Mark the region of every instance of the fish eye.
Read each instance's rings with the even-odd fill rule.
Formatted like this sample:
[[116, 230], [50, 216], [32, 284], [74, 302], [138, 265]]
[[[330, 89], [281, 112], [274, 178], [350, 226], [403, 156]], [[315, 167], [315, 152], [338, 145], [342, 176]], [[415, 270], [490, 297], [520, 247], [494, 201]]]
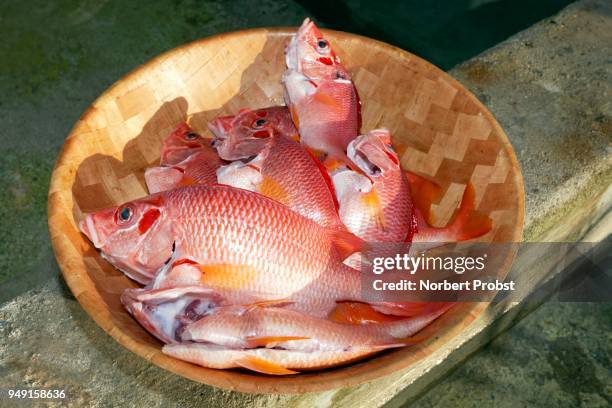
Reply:
[[325, 49], [327, 48], [329, 44], [328, 43], [325, 39], [319, 39], [317, 43], [318, 48], [321, 49]]
[[131, 207], [127, 206], [126, 206], [122, 208], [121, 208], [117, 214], [117, 218], [119, 222], [126, 222], [130, 220], [133, 214], [133, 211]]
[[194, 132], [190, 132], [185, 134], [185, 139], [190, 140], [194, 140], [200, 136], [196, 133]]
[[253, 124], [253, 126], [255, 129], [259, 129], [261, 128], [265, 125], [267, 124], [267, 120], [260, 118], [261, 119], [257, 119]]
[[347, 79], [345, 73], [340, 70], [337, 70], [335, 74], [335, 79]]

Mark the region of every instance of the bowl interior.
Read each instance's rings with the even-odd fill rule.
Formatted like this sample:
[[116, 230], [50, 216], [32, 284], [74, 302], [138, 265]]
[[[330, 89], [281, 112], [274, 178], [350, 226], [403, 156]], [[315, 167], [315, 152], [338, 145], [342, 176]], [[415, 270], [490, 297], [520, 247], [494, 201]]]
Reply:
[[[207, 121], [220, 114], [231, 114], [244, 107], [255, 108], [283, 104], [280, 78], [284, 68], [284, 48], [293, 29], [258, 29], [215, 36], [177, 48], [149, 62], [123, 78], [97, 99], [76, 124], [65, 143], [53, 175], [49, 198], [49, 224], [56, 257], [68, 284], [80, 303], [102, 328], [127, 348], [160, 366], [197, 381], [221, 387], [254, 392], [302, 392], [342, 387], [372, 379], [419, 362], [441, 348], [482, 312], [484, 305], [465, 304], [455, 308], [425, 330], [431, 337], [417, 346], [394, 351], [345, 367], [309, 374], [279, 378], [238, 371], [211, 370], [171, 358], [160, 353], [161, 344], [138, 325], [120, 304], [119, 297], [124, 288], [137, 286], [102, 259], [76, 227], [83, 213], [118, 204], [147, 194], [143, 174], [146, 167], [157, 164], [162, 141], [178, 122], [188, 119], [193, 128], [205, 134]], [[353, 76], [363, 104], [363, 131], [384, 126], [391, 130], [404, 168], [435, 181], [444, 192], [431, 211], [437, 225], [444, 225], [451, 218], [468, 181], [475, 185], [477, 213], [493, 219], [493, 228], [481, 241], [518, 242], [522, 235], [524, 203], [522, 178], [515, 156], [505, 134], [487, 109], [468, 91], [448, 75], [412, 54], [373, 40], [340, 32], [325, 31], [333, 46]]]

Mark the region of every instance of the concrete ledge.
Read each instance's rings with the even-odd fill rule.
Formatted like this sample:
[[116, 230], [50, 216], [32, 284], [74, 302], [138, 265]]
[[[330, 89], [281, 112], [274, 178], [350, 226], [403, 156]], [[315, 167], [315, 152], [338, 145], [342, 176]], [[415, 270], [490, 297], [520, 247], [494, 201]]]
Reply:
[[[527, 204], [526, 241], [598, 240], [610, 233], [610, 210], [612, 199], [612, 115], [609, 55], [612, 55], [612, 4], [604, 0], [590, 0], [579, 2], [455, 69], [450, 72], [470, 88], [491, 110], [507, 132], [518, 155], [526, 182]], [[62, 283], [56, 280], [0, 306], [0, 388], [19, 387], [67, 388], [69, 399], [77, 406], [185, 406], [200, 405], [233, 407], [282, 405], [297, 407], [328, 406], [397, 406], [416, 396], [492, 338], [529, 312], [516, 304], [501, 304], [491, 307], [488, 314], [472, 324], [460, 338], [456, 338], [450, 350], [407, 370], [356, 387], [298, 396], [280, 395], [248, 395], [224, 391], [194, 383], [163, 371], [123, 349], [92, 322]], [[538, 281], [548, 278], [544, 268], [533, 273]]]

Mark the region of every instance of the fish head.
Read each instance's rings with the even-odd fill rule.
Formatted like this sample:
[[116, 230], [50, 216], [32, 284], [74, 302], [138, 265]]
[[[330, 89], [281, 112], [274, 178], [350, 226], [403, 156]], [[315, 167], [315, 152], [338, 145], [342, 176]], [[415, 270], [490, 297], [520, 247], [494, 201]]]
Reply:
[[292, 38], [286, 49], [286, 64], [289, 70], [297, 72], [316, 84], [321, 81], [338, 79], [350, 81], [350, 77], [348, 72], [341, 63], [340, 59], [335, 53], [330, 43], [323, 35], [314, 23], [310, 19], [306, 18], [297, 32]]
[[194, 131], [187, 123], [183, 122], [176, 127], [168, 137], [164, 140], [161, 151], [161, 165], [173, 165], [179, 163], [188, 157], [193, 153], [211, 146], [211, 140]]
[[146, 198], [129, 202], [113, 208], [109, 208], [86, 214], [79, 226], [82, 233], [86, 235], [96, 248], [100, 250], [104, 258], [127, 275], [141, 283], [148, 283], [163, 266], [173, 253], [174, 240], [170, 218], [163, 204], [163, 195], [154, 195]]
[[401, 171], [399, 158], [392, 145], [390, 132], [386, 129], [377, 129], [356, 138], [348, 145], [347, 154], [354, 164], [368, 177], [372, 180], [376, 178], [383, 177], [390, 172]]
[[237, 115], [218, 117], [209, 123], [209, 128], [214, 135], [214, 140], [213, 144], [221, 158], [227, 160], [237, 160], [244, 159], [258, 155], [268, 144], [275, 133], [280, 122], [279, 114], [275, 110], [267, 109], [252, 110], [246, 109], [241, 109]]

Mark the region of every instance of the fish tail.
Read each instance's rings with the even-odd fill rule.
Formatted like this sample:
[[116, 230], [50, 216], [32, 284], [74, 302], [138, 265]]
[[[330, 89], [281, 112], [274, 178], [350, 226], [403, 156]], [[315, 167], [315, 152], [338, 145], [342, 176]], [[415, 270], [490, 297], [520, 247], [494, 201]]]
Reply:
[[436, 183], [414, 173], [407, 171], [405, 173], [411, 193], [411, 197], [419, 213], [426, 224], [432, 225], [435, 221], [430, 211], [432, 203], [438, 203], [442, 195], [442, 187]]
[[489, 232], [492, 228], [492, 220], [487, 216], [477, 214], [475, 210], [475, 191], [472, 183], [467, 183], [460, 205], [455, 216], [446, 227], [438, 228], [427, 225], [419, 226], [419, 232], [413, 237], [413, 242], [454, 242], [463, 241], [479, 237]]

